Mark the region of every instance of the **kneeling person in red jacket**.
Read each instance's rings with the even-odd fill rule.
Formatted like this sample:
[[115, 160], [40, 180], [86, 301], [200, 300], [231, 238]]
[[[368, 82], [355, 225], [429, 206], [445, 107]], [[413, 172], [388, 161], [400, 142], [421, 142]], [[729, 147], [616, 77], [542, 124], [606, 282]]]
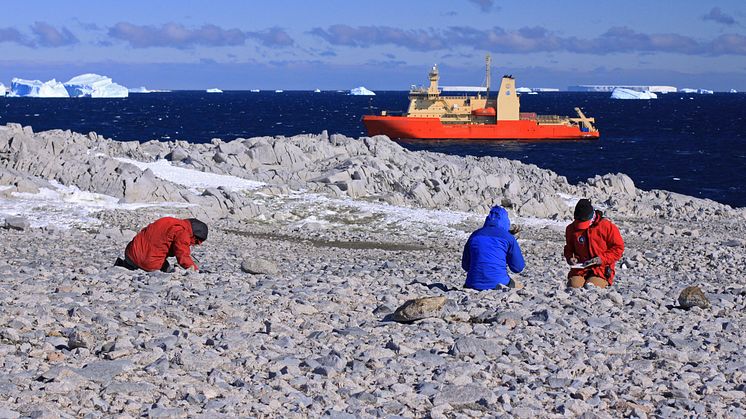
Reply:
[[200, 244], [207, 239], [208, 231], [207, 225], [198, 219], [180, 219], [169, 217], [163, 217], [150, 224], [139, 232], [126, 247], [125, 259], [117, 259], [115, 266], [122, 266], [132, 270], [137, 269], [142, 269], [149, 272], [159, 270], [172, 273], [173, 269], [168, 263], [167, 257], [176, 257], [178, 264], [185, 269], [199, 270], [191, 257], [191, 246]]
[[615, 272], [615, 264], [622, 256], [624, 249], [624, 243], [618, 228], [608, 219], [604, 218], [602, 212], [594, 209], [589, 199], [580, 199], [577, 204], [574, 211], [574, 221], [567, 226], [565, 234], [566, 242], [564, 249], [564, 255], [569, 265], [574, 265], [579, 262], [586, 267], [580, 268], [572, 268], [568, 274], [568, 287], [579, 288], [589, 283], [602, 288], [612, 285]]

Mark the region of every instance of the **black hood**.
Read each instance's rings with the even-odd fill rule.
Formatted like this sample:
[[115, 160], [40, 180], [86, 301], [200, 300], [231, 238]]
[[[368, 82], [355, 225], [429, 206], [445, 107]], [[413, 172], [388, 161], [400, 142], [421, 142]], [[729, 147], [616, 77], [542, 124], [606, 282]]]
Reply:
[[187, 220], [191, 223], [193, 236], [202, 241], [207, 240], [208, 234], [208, 226], [203, 222], [197, 219], [191, 218]]

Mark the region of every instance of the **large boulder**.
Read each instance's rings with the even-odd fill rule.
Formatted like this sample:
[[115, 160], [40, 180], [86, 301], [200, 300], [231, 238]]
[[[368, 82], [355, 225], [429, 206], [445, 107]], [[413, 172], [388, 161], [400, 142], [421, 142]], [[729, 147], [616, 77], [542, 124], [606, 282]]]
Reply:
[[689, 309], [693, 307], [699, 307], [703, 309], [710, 307], [710, 303], [703, 291], [699, 287], [695, 286], [690, 286], [682, 290], [678, 298], [679, 306], [685, 309]]
[[439, 296], [435, 297], [430, 297], [408, 300], [393, 313], [393, 320], [397, 322], [410, 322], [431, 317], [439, 317], [442, 309], [445, 305], [447, 301], [447, 298], [443, 296]]

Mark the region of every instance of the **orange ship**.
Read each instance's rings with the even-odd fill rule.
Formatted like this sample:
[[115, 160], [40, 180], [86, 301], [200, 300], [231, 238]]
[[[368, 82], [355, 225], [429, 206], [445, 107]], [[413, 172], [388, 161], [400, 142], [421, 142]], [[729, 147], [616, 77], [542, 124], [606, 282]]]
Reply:
[[[409, 94], [410, 104], [407, 112], [399, 117], [382, 110], [381, 115], [363, 115], [363, 122], [370, 136], [383, 135], [397, 139], [464, 139], [497, 140], [527, 139], [536, 140], [582, 140], [599, 138], [600, 133], [594, 126], [595, 119], [586, 117], [580, 109], [576, 107], [577, 118], [552, 115], [540, 115], [520, 112], [520, 100], [515, 88], [515, 81], [512, 76], [503, 76], [497, 98], [489, 98], [490, 72], [490, 59], [487, 55], [486, 88], [452, 87], [438, 88], [439, 73], [436, 65], [429, 73], [430, 86], [426, 88], [413, 86]], [[441, 90], [461, 91], [470, 90], [478, 91], [477, 95], [441, 96]], [[480, 91], [486, 91], [484, 98]]]

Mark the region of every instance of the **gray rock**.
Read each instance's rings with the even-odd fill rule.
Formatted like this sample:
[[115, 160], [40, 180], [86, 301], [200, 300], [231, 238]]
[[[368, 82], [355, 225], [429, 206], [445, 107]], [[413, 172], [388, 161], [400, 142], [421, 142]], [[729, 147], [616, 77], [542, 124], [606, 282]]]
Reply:
[[241, 270], [244, 272], [255, 275], [258, 274], [277, 275], [279, 273], [279, 269], [275, 263], [271, 261], [259, 258], [247, 258], [242, 261], [241, 266]]
[[152, 384], [148, 383], [130, 382], [114, 382], [106, 386], [104, 390], [104, 394], [124, 394], [128, 395], [137, 394], [149, 394], [153, 392], [156, 387]]
[[457, 338], [450, 350], [450, 354], [457, 356], [477, 356], [489, 354], [490, 355], [498, 355], [502, 353], [502, 347], [491, 340], [468, 336]]
[[9, 216], [5, 218], [4, 224], [4, 228], [22, 231], [30, 228], [30, 222], [25, 217], [21, 216]]
[[438, 317], [444, 305], [446, 304], [447, 298], [442, 296], [437, 297], [430, 297], [408, 300], [393, 313], [393, 320], [399, 322], [410, 322], [430, 317]]
[[171, 151], [166, 157], [167, 160], [174, 161], [181, 161], [186, 159], [190, 156], [189, 155], [184, 149], [180, 147], [177, 147]]
[[684, 309], [688, 309], [694, 307], [699, 307], [705, 309], [710, 307], [710, 302], [703, 292], [699, 287], [695, 286], [690, 286], [682, 290], [678, 298], [679, 305]]
[[474, 403], [486, 398], [493, 397], [492, 392], [486, 388], [475, 384], [468, 384], [466, 385], [446, 385], [441, 390], [433, 399], [433, 405], [437, 406], [448, 403], [452, 406], [464, 405]]
[[89, 364], [80, 369], [76, 370], [76, 373], [92, 381], [100, 383], [109, 383], [113, 378], [127, 370], [132, 369], [133, 363], [128, 360], [115, 360], [113, 361], [96, 361]]
[[14, 410], [8, 408], [2, 407], [0, 407], [0, 418], [5, 419], [15, 419], [20, 417], [20, 413]]
[[82, 348], [93, 349], [96, 345], [96, 341], [94, 335], [89, 331], [77, 328], [68, 335], [68, 341], [67, 345], [69, 349]]
[[177, 408], [156, 407], [147, 411], [147, 416], [154, 419], [159, 418], [167, 419], [176, 418], [186, 418], [187, 414], [183, 409]]

